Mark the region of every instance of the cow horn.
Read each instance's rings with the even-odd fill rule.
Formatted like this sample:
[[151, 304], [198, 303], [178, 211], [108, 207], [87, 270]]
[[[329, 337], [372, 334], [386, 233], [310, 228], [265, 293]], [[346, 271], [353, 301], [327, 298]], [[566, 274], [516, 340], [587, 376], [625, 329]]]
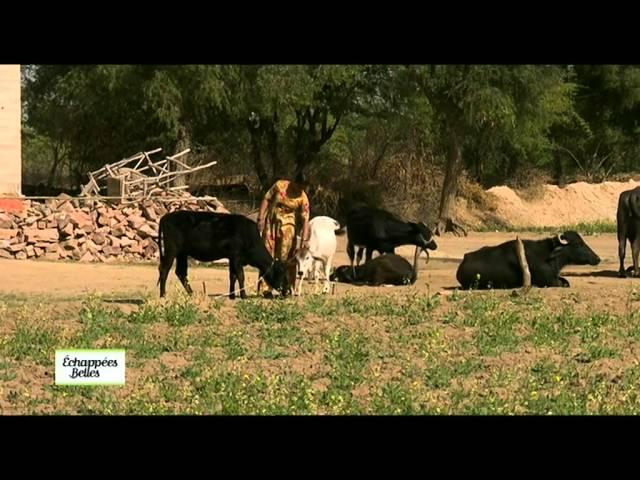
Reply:
[[565, 239], [564, 239], [562, 234], [558, 234], [557, 237], [556, 237], [560, 244], [564, 245], [568, 245], [569, 242]]

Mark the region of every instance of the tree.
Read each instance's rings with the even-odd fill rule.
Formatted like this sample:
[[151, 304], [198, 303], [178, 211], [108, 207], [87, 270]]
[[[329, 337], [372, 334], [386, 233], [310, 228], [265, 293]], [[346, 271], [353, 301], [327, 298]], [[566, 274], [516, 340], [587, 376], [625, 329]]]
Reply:
[[222, 71], [227, 99], [225, 115], [237, 127], [243, 123], [250, 137], [252, 161], [257, 175], [263, 187], [267, 188], [274, 179], [288, 174], [299, 180], [304, 179], [306, 169], [318, 159], [318, 155], [322, 148], [332, 137], [340, 123], [346, 116], [362, 107], [362, 98], [375, 83], [380, 74], [381, 67], [360, 66], [302, 65], [294, 66], [225, 66]]
[[557, 148], [558, 162], [563, 158], [571, 159], [570, 164], [588, 179], [599, 180], [612, 171], [629, 170], [637, 167], [638, 147], [637, 135], [639, 131], [638, 119], [640, 114], [640, 67], [627, 65], [577, 65], [568, 67], [578, 87], [575, 102], [576, 117], [574, 122], [555, 132], [553, 137]]
[[449, 231], [465, 233], [464, 229], [454, 221], [453, 212], [457, 190], [457, 182], [463, 167], [463, 153], [466, 146], [489, 130], [494, 137], [498, 138], [502, 146], [509, 145], [515, 153], [511, 160], [517, 166], [518, 156], [544, 142], [545, 135], [553, 122], [571, 108], [571, 85], [567, 85], [560, 69], [556, 67], [522, 66], [433, 65], [422, 67], [411, 67], [410, 71], [420, 90], [432, 105], [439, 128], [443, 151], [446, 155], [445, 174], [439, 208], [439, 218], [436, 228], [437, 235]]
[[[91, 65], [75, 66], [43, 65], [31, 70], [25, 82], [25, 114], [27, 124], [41, 134], [64, 146], [78, 182], [83, 182], [87, 170], [100, 167], [138, 151], [159, 145], [167, 152], [190, 144], [195, 133], [201, 133], [203, 124], [207, 124], [209, 116], [221, 108], [224, 95], [218, 66]], [[51, 168], [52, 178], [59, 163], [54, 156]]]

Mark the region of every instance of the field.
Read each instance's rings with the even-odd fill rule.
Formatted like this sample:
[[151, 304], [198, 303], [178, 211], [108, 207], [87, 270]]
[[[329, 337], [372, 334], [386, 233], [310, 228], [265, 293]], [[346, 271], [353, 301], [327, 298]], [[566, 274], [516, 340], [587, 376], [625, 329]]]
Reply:
[[[156, 288], [156, 265], [118, 265], [2, 260], [3, 281], [0, 285], [0, 414], [554, 414], [626, 414], [639, 412], [640, 290], [637, 280], [616, 278], [617, 244], [614, 234], [607, 233], [584, 236], [587, 242], [604, 261], [596, 267], [567, 267], [565, 275], [571, 283], [571, 289], [533, 289], [528, 292], [458, 292], [455, 271], [464, 252], [514, 238], [515, 233], [473, 233], [464, 238], [436, 238], [439, 246], [427, 266], [421, 259], [418, 282], [413, 287], [354, 287], [338, 284], [335, 295], [313, 295], [312, 285], [305, 285], [306, 293], [301, 299], [232, 301], [212, 295], [228, 291], [227, 269], [201, 266], [190, 270], [191, 283], [200, 295], [185, 299], [172, 272], [167, 300], [159, 301]], [[55, 387], [53, 361], [55, 348], [125, 348], [127, 353], [127, 384], [123, 387]], [[336, 266], [348, 262], [341, 237]], [[523, 238], [543, 238], [546, 233], [520, 233]], [[248, 269], [247, 279], [254, 285], [257, 272]], [[404, 247], [399, 251], [409, 259], [413, 250]], [[202, 295], [202, 282], [206, 282], [208, 297]]]

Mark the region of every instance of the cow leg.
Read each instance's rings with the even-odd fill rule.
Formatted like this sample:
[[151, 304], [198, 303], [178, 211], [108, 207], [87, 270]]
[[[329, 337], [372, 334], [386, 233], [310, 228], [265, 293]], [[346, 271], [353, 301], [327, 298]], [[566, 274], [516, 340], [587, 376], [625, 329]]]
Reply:
[[193, 291], [188, 281], [187, 275], [188, 269], [188, 257], [185, 255], [181, 255], [176, 258], [176, 269], [175, 271], [176, 275], [189, 295], [193, 295]]
[[318, 270], [318, 266], [319, 260], [315, 258], [314, 257], [312, 264], [312, 269], [314, 272], [314, 294], [318, 294], [318, 283], [319, 279]]
[[160, 297], [164, 297], [166, 294], [166, 282], [174, 260], [175, 256], [169, 249], [165, 249], [165, 251], [159, 266], [159, 277], [160, 293]]
[[633, 272], [633, 276], [636, 277], [640, 276], [640, 269], [638, 263], [638, 258], [640, 254], [640, 236], [637, 236], [633, 241], [631, 245], [632, 250]]
[[309, 280], [315, 280], [316, 274], [315, 268], [312, 268], [316, 265], [314, 264], [310, 270], [304, 272], [304, 274], [302, 278], [303, 280], [305, 277]]
[[626, 254], [626, 245], [627, 241], [626, 236], [626, 229], [622, 228], [619, 228], [618, 235], [618, 249], [619, 261], [620, 263], [618, 276], [622, 278], [626, 278], [626, 273], [624, 267], [624, 261]]
[[301, 294], [302, 289], [302, 285], [304, 278], [308, 273], [308, 272], [302, 270], [298, 270], [297, 275], [296, 283], [294, 286], [294, 295], [296, 296], [300, 296]]
[[245, 290], [245, 280], [243, 266], [239, 263], [241, 262], [237, 262], [235, 268], [236, 272], [236, 276], [237, 278], [240, 291], [240, 295], [241, 299], [245, 299], [247, 298], [247, 294]]
[[315, 281], [317, 274], [318, 274], [317, 269], [317, 265], [315, 261], [312, 264], [310, 269], [308, 269], [305, 273], [305, 277], [302, 277], [310, 281], [313, 280]]
[[542, 284], [535, 283], [536, 286], [541, 287], [547, 288], [556, 287], [566, 288], [571, 287], [567, 279], [558, 275], [554, 279], [550, 273], [550, 280]]
[[355, 276], [354, 258], [355, 252], [354, 248], [354, 244], [349, 240], [346, 249], [346, 251], [348, 255], [353, 274]]
[[235, 260], [230, 258], [229, 261], [229, 279], [230, 283], [229, 298], [232, 300], [236, 299], [235, 286], [237, 275], [236, 268], [236, 264]]
[[330, 271], [333, 257], [331, 256], [324, 261], [324, 286], [322, 292], [326, 294], [330, 292]]
[[366, 250], [366, 254], [365, 259], [366, 257], [365, 263], [369, 262], [372, 258], [373, 252], [373, 248], [367, 248]]
[[357, 254], [356, 261], [356, 265], [358, 266], [362, 260], [363, 255], [365, 252], [366, 248], [364, 247], [359, 247]]

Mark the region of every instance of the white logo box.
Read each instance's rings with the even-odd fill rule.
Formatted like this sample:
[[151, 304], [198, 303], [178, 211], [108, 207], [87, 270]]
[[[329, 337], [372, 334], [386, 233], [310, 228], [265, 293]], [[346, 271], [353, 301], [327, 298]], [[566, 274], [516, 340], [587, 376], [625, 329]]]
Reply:
[[125, 385], [125, 349], [64, 349], [55, 351], [55, 385], [82, 385], [87, 386], [110, 385]]

